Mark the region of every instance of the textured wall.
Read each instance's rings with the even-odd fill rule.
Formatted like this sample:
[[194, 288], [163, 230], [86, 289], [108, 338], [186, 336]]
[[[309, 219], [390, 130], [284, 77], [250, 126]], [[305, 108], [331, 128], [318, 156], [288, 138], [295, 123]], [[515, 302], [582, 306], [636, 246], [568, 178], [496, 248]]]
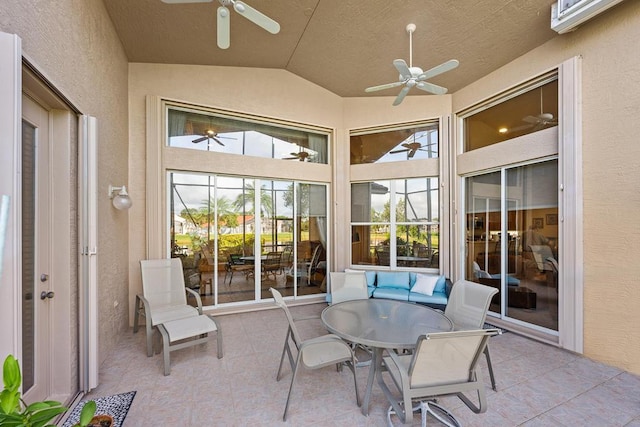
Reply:
[[636, 325], [640, 324], [640, 312], [637, 307], [640, 300], [640, 287], [637, 280], [640, 275], [640, 228], [637, 223], [640, 200], [637, 172], [640, 168], [640, 145], [637, 138], [640, 132], [640, 57], [636, 51], [640, 37], [640, 1], [624, 2], [573, 32], [558, 37], [462, 90], [454, 93], [454, 112], [459, 110], [532, 76], [556, 66], [564, 60], [580, 55], [582, 69], [584, 228], [584, 352], [586, 356], [640, 374], [640, 338]]
[[[128, 323], [127, 301], [128, 293], [128, 252], [127, 248], [128, 232], [128, 213], [114, 210], [106, 196], [109, 184], [120, 185], [128, 183], [128, 167], [127, 61], [119, 41], [101, 0], [62, 0], [56, 1], [16, 0], [3, 2], [0, 6], [0, 31], [16, 34], [21, 37], [24, 53], [51, 82], [85, 114], [94, 115], [98, 120], [98, 209], [99, 213], [98, 250], [100, 317], [100, 357], [103, 361]], [[113, 307], [116, 300], [120, 305]]]

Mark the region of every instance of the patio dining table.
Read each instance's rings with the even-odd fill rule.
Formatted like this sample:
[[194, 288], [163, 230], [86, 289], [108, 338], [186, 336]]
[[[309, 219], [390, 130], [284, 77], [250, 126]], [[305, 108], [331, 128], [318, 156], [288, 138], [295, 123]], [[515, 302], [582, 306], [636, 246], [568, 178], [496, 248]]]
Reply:
[[365, 393], [362, 405], [362, 413], [368, 416], [368, 408], [376, 371], [381, 369], [383, 351], [393, 351], [414, 348], [420, 335], [436, 332], [445, 332], [453, 330], [453, 323], [441, 312], [426, 306], [402, 301], [379, 299], [368, 299], [341, 302], [327, 307], [322, 312], [321, 319], [328, 331], [348, 341], [372, 348], [372, 359]]

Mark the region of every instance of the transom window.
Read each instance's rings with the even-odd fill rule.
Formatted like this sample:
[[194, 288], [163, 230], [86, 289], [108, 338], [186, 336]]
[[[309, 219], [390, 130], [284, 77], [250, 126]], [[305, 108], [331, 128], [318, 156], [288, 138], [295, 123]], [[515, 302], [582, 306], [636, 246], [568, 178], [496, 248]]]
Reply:
[[199, 111], [176, 106], [169, 106], [167, 113], [168, 134], [167, 146], [258, 157], [315, 163], [328, 164], [328, 135], [297, 128], [279, 123], [277, 127], [260, 121], [256, 118], [238, 117], [207, 111]]
[[541, 80], [504, 96], [492, 101], [495, 105], [490, 104], [481, 106], [482, 110], [465, 118], [464, 145], [464, 151], [470, 151], [535, 132], [558, 125], [558, 85], [557, 76], [554, 72], [552, 76], [542, 78]]
[[350, 164], [380, 163], [411, 160], [438, 158], [438, 143], [439, 139], [438, 122], [420, 124], [400, 125], [394, 128], [377, 131], [369, 129], [361, 131], [352, 131], [350, 138]]

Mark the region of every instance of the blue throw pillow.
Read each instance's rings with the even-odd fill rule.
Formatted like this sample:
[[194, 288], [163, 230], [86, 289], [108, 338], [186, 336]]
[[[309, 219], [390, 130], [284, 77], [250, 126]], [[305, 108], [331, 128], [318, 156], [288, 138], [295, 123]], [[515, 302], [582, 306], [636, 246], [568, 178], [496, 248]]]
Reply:
[[410, 278], [408, 272], [388, 272], [377, 272], [377, 287], [388, 287], [405, 289], [410, 290]]
[[434, 289], [434, 293], [438, 292], [441, 293], [446, 293], [446, 279], [444, 275], [441, 275], [438, 280]]

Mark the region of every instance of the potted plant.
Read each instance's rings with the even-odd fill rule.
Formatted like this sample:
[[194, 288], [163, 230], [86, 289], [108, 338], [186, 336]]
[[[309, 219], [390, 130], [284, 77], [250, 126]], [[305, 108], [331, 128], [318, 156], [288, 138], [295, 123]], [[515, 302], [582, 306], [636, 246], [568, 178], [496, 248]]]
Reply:
[[[22, 379], [19, 363], [12, 355], [8, 355], [3, 364], [3, 378], [4, 388], [0, 394], [0, 426], [7, 427], [55, 427], [49, 422], [57, 416], [69, 410], [59, 402], [51, 401], [34, 402], [28, 405], [21, 399], [20, 386]], [[95, 415], [96, 405], [95, 401], [89, 401], [83, 406], [77, 427], [111, 427], [114, 419], [108, 415]]]
[[75, 424], [74, 427], [111, 427], [113, 423], [113, 418], [109, 415], [104, 414], [100, 415], [95, 415], [96, 407], [96, 402], [92, 400], [85, 403], [81, 411], [79, 419], [79, 423]]
[[0, 425], [8, 427], [35, 427], [54, 426], [48, 423], [57, 416], [65, 412], [68, 408], [64, 407], [60, 402], [54, 401], [49, 401], [35, 402], [28, 405], [21, 399], [20, 387], [22, 379], [19, 365], [17, 360], [10, 354], [5, 360], [3, 366], [3, 378], [4, 388], [0, 394]]

